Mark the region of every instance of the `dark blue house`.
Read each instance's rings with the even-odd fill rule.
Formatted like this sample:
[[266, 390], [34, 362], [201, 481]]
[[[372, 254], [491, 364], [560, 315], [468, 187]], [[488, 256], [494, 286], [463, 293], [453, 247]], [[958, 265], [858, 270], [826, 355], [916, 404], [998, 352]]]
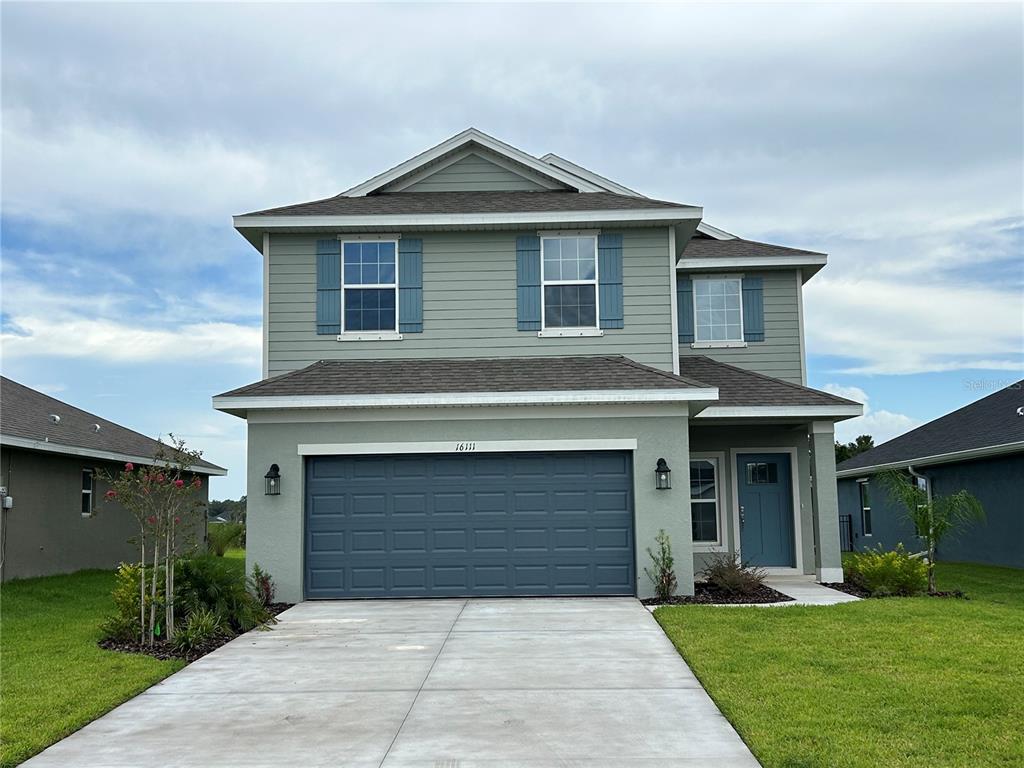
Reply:
[[1024, 381], [1020, 381], [837, 465], [837, 473], [841, 536], [844, 549], [892, 548], [901, 543], [913, 552], [924, 548], [913, 527], [877, 480], [877, 473], [891, 469], [908, 471], [931, 494], [942, 495], [965, 489], [981, 500], [987, 519], [940, 543], [939, 560], [1024, 567]]

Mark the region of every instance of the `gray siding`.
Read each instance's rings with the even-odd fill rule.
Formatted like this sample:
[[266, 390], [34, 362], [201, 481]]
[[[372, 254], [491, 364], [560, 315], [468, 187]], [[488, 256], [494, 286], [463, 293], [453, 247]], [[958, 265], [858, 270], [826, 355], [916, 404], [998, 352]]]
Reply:
[[[803, 383], [801, 364], [800, 339], [799, 279], [796, 269], [759, 272], [743, 271], [743, 275], [763, 277], [765, 342], [749, 342], [746, 348], [694, 349], [687, 343], [680, 343], [680, 355], [703, 355], [719, 361], [799, 384]], [[694, 273], [694, 279], [701, 276]]]
[[[96, 478], [94, 500], [95, 514], [90, 518], [81, 516], [81, 471], [86, 468], [102, 469], [112, 473], [124, 467], [119, 463], [101, 462], [86, 458], [21, 450], [4, 447], [0, 459], [0, 481], [14, 499], [14, 508], [3, 512], [3, 534], [7, 538], [2, 579], [24, 578], [71, 572], [89, 568], [112, 569], [122, 562], [138, 562], [138, 549], [127, 541], [139, 532], [135, 519], [120, 505], [103, 501], [103, 495], [109, 487]], [[199, 513], [196, 536], [202, 545], [205, 538], [205, 509]], [[205, 503], [209, 496], [206, 479], [200, 496]]]
[[420, 358], [425, 357], [505, 357], [586, 354], [625, 354], [639, 362], [672, 371], [671, 280], [667, 228], [623, 229], [624, 329], [607, 329], [603, 338], [538, 338], [536, 333], [516, 330], [516, 235], [515, 231], [437, 232], [409, 235], [423, 238], [423, 333], [406, 334], [402, 341], [366, 342], [338, 342], [335, 336], [315, 334], [315, 241], [330, 234], [274, 234], [270, 244], [269, 347], [269, 374], [274, 375], [297, 369], [319, 360]]
[[474, 152], [402, 190], [408, 192], [475, 191], [535, 191], [547, 188], [526, 177], [495, 164]]

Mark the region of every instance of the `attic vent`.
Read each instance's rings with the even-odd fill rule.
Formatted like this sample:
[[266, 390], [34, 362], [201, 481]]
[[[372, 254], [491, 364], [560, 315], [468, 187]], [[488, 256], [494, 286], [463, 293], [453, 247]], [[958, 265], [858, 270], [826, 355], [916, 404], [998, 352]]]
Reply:
[[94, 424], [93, 427], [93, 432], [96, 433], [100, 432], [102, 426], [98, 424]]
[[60, 422], [60, 416], [56, 414], [50, 414], [49, 417], [50, 422], [54, 424], [59, 424]]

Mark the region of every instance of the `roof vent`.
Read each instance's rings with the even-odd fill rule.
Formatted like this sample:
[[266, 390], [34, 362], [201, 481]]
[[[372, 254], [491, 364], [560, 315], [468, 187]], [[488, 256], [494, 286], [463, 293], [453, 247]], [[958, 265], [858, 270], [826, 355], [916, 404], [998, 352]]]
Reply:
[[60, 422], [60, 416], [56, 414], [50, 414], [49, 417], [50, 422], [54, 424], [59, 424]]
[[101, 424], [94, 424], [93, 427], [93, 432], [96, 433], [100, 432], [101, 428]]

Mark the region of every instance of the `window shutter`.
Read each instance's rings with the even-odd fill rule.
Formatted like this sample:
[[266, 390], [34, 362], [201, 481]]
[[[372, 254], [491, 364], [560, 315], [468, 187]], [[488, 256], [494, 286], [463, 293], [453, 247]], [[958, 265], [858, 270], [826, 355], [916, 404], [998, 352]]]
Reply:
[[316, 327], [318, 335], [338, 335], [341, 331], [341, 243], [336, 239], [317, 240], [316, 262], [317, 289], [316, 302]]
[[677, 277], [677, 303], [678, 337], [680, 342], [694, 343], [694, 310], [692, 281], [684, 277]]
[[761, 342], [765, 341], [764, 322], [763, 289], [763, 279], [759, 277], [743, 277], [742, 282], [742, 295], [743, 327], [744, 342]]
[[538, 236], [525, 235], [517, 237], [517, 326], [519, 331], [541, 331], [541, 273], [540, 240]]
[[599, 306], [600, 329], [624, 328], [624, 322], [622, 264], [622, 248], [623, 236], [619, 234], [603, 234], [598, 237]]
[[422, 271], [422, 239], [399, 239], [399, 332], [404, 333], [419, 333], [423, 331]]

